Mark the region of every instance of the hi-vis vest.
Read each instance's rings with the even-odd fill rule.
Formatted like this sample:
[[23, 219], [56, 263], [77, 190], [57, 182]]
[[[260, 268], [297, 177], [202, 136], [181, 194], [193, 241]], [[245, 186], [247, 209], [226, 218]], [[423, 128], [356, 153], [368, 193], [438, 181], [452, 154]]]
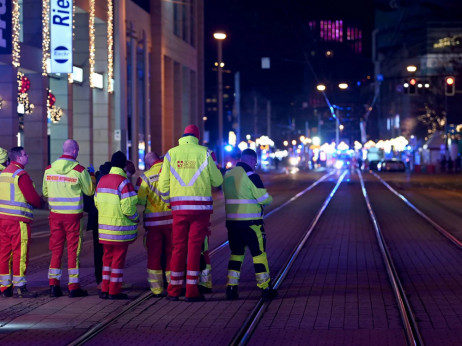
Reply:
[[160, 161], [153, 165], [150, 169], [140, 176], [141, 182], [138, 191], [138, 204], [145, 205], [144, 218], [143, 217], [145, 227], [155, 227], [171, 225], [173, 221], [172, 212], [168, 205], [168, 200], [164, 199], [167, 194], [161, 194], [158, 187], [159, 174], [163, 163]]
[[97, 186], [95, 196], [95, 205], [98, 210], [98, 224], [99, 242], [109, 244], [128, 242], [136, 241], [137, 235], [137, 223], [139, 218], [136, 207], [137, 203], [137, 195], [132, 184], [128, 180], [124, 171], [118, 167], [112, 167], [109, 174], [102, 177]]
[[94, 194], [94, 185], [87, 170], [74, 159], [66, 157], [60, 157], [45, 170], [42, 189], [44, 197], [48, 197], [49, 207], [51, 212], [59, 214], [83, 214], [83, 193], [90, 196]]
[[236, 166], [225, 174], [223, 188], [225, 200], [226, 218], [228, 220], [254, 220], [263, 218], [263, 214], [262, 205], [267, 205], [272, 202], [272, 198], [267, 192], [266, 188], [257, 188], [248, 176], [255, 173], [253, 171], [247, 172], [240, 166]]
[[211, 186], [219, 186], [223, 183], [223, 178], [211, 156], [211, 151], [205, 147], [198, 144], [198, 139], [193, 136], [187, 136], [179, 139], [179, 146], [170, 149], [165, 156], [159, 179], [159, 189], [161, 193], [169, 193], [170, 206], [173, 214], [178, 213], [186, 214], [195, 213], [213, 213], [213, 204]]
[[33, 219], [33, 207], [29, 204], [28, 204], [21, 191], [18, 184], [20, 176], [27, 173], [22, 169], [14, 165], [10, 165], [5, 170], [1, 171], [0, 178], [0, 218], [5, 218], [30, 223]]

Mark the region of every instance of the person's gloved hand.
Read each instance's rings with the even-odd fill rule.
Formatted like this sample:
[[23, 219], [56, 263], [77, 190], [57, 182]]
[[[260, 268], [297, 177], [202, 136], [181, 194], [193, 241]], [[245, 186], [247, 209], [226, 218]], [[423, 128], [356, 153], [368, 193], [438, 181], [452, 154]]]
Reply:
[[94, 170], [93, 164], [90, 164], [87, 168], [88, 172], [91, 173], [95, 173], [95, 168]]

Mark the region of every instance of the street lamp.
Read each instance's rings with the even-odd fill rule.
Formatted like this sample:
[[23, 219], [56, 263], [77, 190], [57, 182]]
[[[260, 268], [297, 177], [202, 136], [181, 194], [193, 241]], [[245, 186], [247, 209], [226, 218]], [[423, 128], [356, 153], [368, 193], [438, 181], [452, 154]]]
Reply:
[[226, 38], [226, 34], [221, 32], [217, 32], [212, 35], [217, 40], [218, 46], [218, 53], [217, 58], [218, 62], [217, 67], [218, 75], [217, 73], [218, 89], [218, 123], [219, 129], [218, 127], [219, 141], [219, 148], [221, 167], [224, 167], [224, 151], [223, 128], [223, 80], [222, 76], [223, 70], [222, 70], [224, 65], [222, 61], [222, 41]]

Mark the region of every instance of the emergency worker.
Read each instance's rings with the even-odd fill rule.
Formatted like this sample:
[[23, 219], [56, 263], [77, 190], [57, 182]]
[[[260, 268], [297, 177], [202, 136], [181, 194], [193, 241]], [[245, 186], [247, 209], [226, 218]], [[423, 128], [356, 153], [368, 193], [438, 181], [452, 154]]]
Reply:
[[[30, 225], [33, 219], [33, 207], [37, 208], [41, 206], [41, 199], [35, 189], [31, 179], [24, 169], [28, 162], [28, 156], [23, 147], [14, 147], [9, 151], [10, 164], [0, 173], [0, 289], [3, 297], [11, 297], [14, 291], [18, 297], [29, 298], [37, 297], [36, 293], [27, 291], [25, 276], [28, 264], [29, 256], [29, 242], [31, 235]], [[0, 155], [4, 154], [0, 151]]]
[[171, 278], [168, 288], [168, 294], [167, 299], [176, 301], [180, 295], [184, 283], [185, 267], [187, 262], [186, 281], [186, 289], [185, 302], [192, 302], [202, 301], [206, 298], [198, 291], [200, 264], [200, 257], [202, 246], [210, 224], [210, 216], [213, 211], [213, 204], [211, 188], [221, 186], [223, 178], [214, 161], [214, 154], [204, 146], [199, 145], [199, 128], [195, 125], [188, 125], [185, 129], [183, 136], [179, 140], [179, 145], [169, 150], [165, 156], [159, 179], [159, 189], [161, 193], [169, 193], [170, 203], [173, 216], [173, 228], [172, 232], [173, 248], [171, 263]]
[[200, 293], [212, 293], [212, 275], [211, 271], [212, 271], [210, 258], [209, 251], [209, 238], [211, 233], [209, 229], [203, 243], [200, 260], [200, 271], [199, 284], [198, 288]]
[[7, 166], [8, 156], [8, 154], [6, 150], [0, 147], [0, 172], [4, 170]]
[[241, 155], [241, 161], [233, 168], [225, 174], [223, 186], [226, 214], [226, 226], [228, 230], [229, 245], [231, 252], [228, 268], [228, 274], [226, 295], [229, 300], [238, 299], [238, 287], [241, 269], [245, 254], [246, 247], [248, 247], [253, 258], [254, 267], [256, 276], [257, 285], [262, 291], [262, 299], [266, 301], [275, 297], [278, 293], [270, 286], [270, 275], [266, 251], [266, 235], [263, 225], [263, 206], [272, 203], [272, 198], [264, 187], [260, 177], [254, 170], [257, 164], [257, 155], [253, 149], [245, 149]]
[[112, 155], [111, 164], [112, 167], [109, 173], [101, 178], [96, 189], [95, 200], [95, 204], [98, 210], [99, 237], [99, 241], [103, 246], [104, 251], [103, 258], [103, 278], [101, 286], [100, 299], [128, 299], [128, 295], [121, 293], [123, 278], [123, 274], [128, 245], [136, 240], [137, 236], [137, 225], [139, 219], [136, 207], [137, 203], [137, 195], [133, 186], [129, 181], [123, 168], [125, 167], [126, 157], [120, 150]]
[[[158, 189], [159, 174], [162, 167], [162, 161], [157, 154], [153, 152], [148, 152], [145, 157], [145, 163], [148, 170], [140, 176], [137, 183], [138, 195], [138, 204], [145, 206], [143, 221], [145, 229], [145, 245], [147, 249], [147, 267], [148, 281], [152, 292], [155, 297], [165, 296], [163, 277], [164, 273], [168, 283], [170, 280], [170, 264], [172, 249], [172, 227], [173, 217], [168, 202], [164, 200], [162, 195]], [[166, 261], [165, 272], [162, 269], [161, 258], [164, 252]]]
[[49, 245], [52, 255], [48, 275], [51, 297], [59, 297], [63, 295], [60, 283], [62, 273], [61, 264], [65, 241], [67, 242], [69, 284], [68, 282], [69, 298], [88, 296], [88, 292], [80, 288], [79, 277], [79, 258], [83, 236], [83, 226], [82, 222], [83, 212], [83, 194], [90, 196], [94, 194], [94, 186], [89, 172], [76, 161], [79, 151], [79, 145], [75, 140], [67, 139], [63, 144], [63, 155], [46, 168], [43, 180], [43, 195], [48, 198], [50, 213], [49, 219], [50, 225], [50, 238]]

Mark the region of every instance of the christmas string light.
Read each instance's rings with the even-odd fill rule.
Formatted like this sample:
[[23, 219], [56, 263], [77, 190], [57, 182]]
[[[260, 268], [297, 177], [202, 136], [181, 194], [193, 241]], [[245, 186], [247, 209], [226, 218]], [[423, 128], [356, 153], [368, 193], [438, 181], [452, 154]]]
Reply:
[[18, 104], [22, 105], [24, 110], [24, 114], [31, 114], [33, 111], [35, 107], [31, 102], [30, 104], [28, 92], [30, 88], [30, 81], [22, 72], [18, 71], [17, 73], [18, 93], [17, 100]]
[[108, 10], [107, 15], [107, 38], [108, 60], [108, 92], [111, 93], [114, 91], [113, 85], [114, 71], [114, 50], [113, 52], [114, 47], [113, 26], [113, 17], [114, 13], [113, 8], [113, 4], [112, 0], [108, 0], [107, 7]]
[[95, 65], [95, 0], [90, 0], [89, 3], [90, 3], [89, 22], [89, 64], [90, 76], [89, 81], [90, 79], [90, 87], [94, 89], [95, 85], [93, 78]]
[[18, 68], [20, 65], [20, 37], [19, 39], [20, 33], [20, 9], [19, 0], [13, 0], [12, 5], [13, 5], [12, 14], [12, 43], [13, 47], [12, 56], [13, 57], [12, 62], [13, 66]]
[[42, 76], [48, 76], [47, 67], [47, 62], [50, 57], [50, 38], [49, 23], [50, 9], [49, 0], [42, 0]]
[[56, 98], [49, 88], [48, 90], [47, 88], [47, 110], [48, 118], [54, 123], [58, 123], [63, 115], [63, 111], [61, 107], [59, 107], [55, 106], [56, 100]]

